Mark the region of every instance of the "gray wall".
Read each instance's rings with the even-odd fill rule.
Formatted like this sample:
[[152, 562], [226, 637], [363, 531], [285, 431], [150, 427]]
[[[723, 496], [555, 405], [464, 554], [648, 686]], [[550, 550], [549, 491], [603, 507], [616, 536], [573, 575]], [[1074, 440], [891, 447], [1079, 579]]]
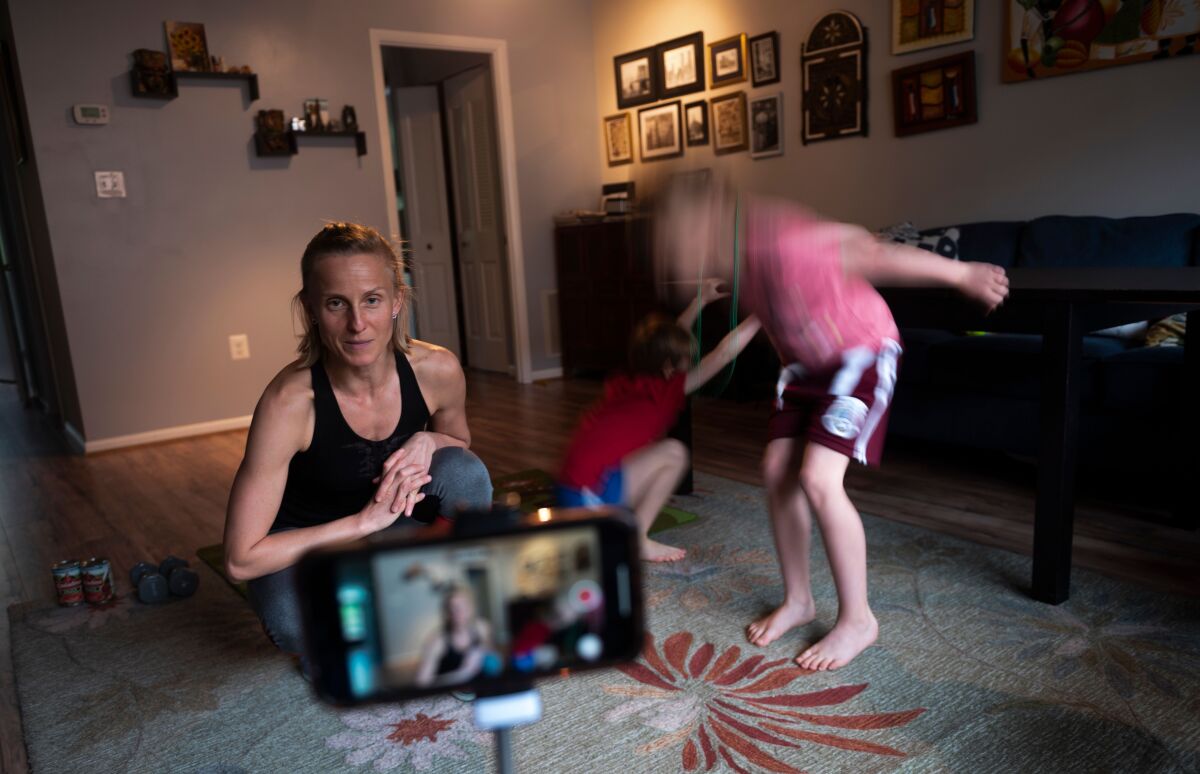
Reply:
[[[605, 181], [622, 180], [678, 168], [714, 167], [753, 189], [800, 198], [832, 216], [876, 227], [907, 219], [922, 227], [986, 219], [1022, 219], [1055, 213], [1118, 216], [1200, 210], [1200, 148], [1196, 142], [1200, 116], [1200, 56], [1126, 66], [1021, 84], [1001, 84], [1003, 2], [977, 0], [976, 37], [972, 42], [893, 57], [890, 53], [890, 1], [854, 0], [831, 4], [773, 0], [730, 2], [608, 0], [595, 6], [596, 118], [616, 112], [612, 56], [700, 30], [708, 43], [743, 31], [751, 36], [775, 29], [781, 34], [782, 82], [747, 92], [753, 95], [783, 91], [785, 111], [785, 156], [754, 161], [745, 153], [716, 157], [710, 148], [686, 149], [683, 159], [605, 169]], [[820, 16], [836, 7], [854, 12], [868, 29], [869, 136], [802, 145], [800, 141], [800, 45]], [[979, 124], [904, 138], [893, 136], [890, 71], [971, 48], [976, 52]], [[684, 97], [684, 102], [733, 90], [728, 88]]]
[[[385, 180], [380, 162], [368, 30], [374, 28], [496, 38], [508, 41], [533, 368], [558, 365], [542, 352], [541, 292], [554, 287], [551, 215], [594, 198], [600, 176], [589, 1], [375, 0], [354, 3], [278, 0], [201, 2], [128, 0], [116, 5], [73, 0], [53, 3], [14, 2], [11, 12], [86, 435], [89, 441], [247, 415], [271, 376], [292, 357], [295, 340], [287, 303], [299, 284], [298, 259], [306, 242], [326, 219], [357, 219], [386, 230]], [[204, 22], [210, 50], [232, 64], [248, 63], [260, 76], [261, 100], [248, 105], [243, 86], [186, 82], [173, 102], [132, 99], [128, 84], [129, 52], [137, 48], [165, 49], [164, 19]], [[368, 135], [368, 155], [357, 159], [351, 143], [308, 141], [291, 159], [258, 159], [252, 149], [253, 116], [258, 109], [279, 108], [296, 115], [307, 97], [326, 97], [335, 114], [351, 103]], [[112, 106], [111, 124], [101, 128], [75, 127], [70, 118], [71, 104], [102, 102]], [[124, 170], [129, 198], [102, 201], [94, 196], [94, 170]], [[252, 359], [231, 362], [226, 339], [231, 333], [248, 333]]]

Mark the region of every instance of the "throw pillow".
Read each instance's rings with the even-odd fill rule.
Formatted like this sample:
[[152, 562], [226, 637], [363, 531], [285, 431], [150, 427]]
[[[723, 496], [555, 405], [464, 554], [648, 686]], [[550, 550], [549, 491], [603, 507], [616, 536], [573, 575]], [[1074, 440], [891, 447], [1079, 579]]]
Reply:
[[911, 223], [906, 223], [893, 226], [879, 233], [882, 238], [893, 243], [903, 244], [923, 249], [949, 259], [957, 260], [959, 256], [959, 248], [960, 230], [956, 227], [951, 227], [918, 231], [913, 228]]
[[1151, 324], [1146, 334], [1145, 346], [1183, 346], [1186, 329], [1186, 313], [1181, 313], [1155, 321]]

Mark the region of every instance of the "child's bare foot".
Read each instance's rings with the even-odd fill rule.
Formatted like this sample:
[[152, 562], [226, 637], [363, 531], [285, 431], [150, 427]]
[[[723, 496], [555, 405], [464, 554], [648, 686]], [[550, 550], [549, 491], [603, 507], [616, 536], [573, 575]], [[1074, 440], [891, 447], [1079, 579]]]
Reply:
[[672, 547], [647, 538], [642, 541], [641, 555], [644, 560], [654, 562], [672, 562], [682, 560], [686, 555], [686, 550], [681, 548]]
[[868, 614], [868, 619], [860, 621], [839, 620], [832, 630], [821, 640], [804, 651], [794, 660], [802, 668], [819, 671], [836, 669], [846, 665], [876, 640], [878, 633], [878, 624], [873, 615]]
[[806, 602], [796, 603], [787, 601], [773, 612], [747, 626], [747, 638], [752, 644], [762, 647], [769, 645], [789, 630], [812, 621], [815, 616], [815, 605], [810, 597]]

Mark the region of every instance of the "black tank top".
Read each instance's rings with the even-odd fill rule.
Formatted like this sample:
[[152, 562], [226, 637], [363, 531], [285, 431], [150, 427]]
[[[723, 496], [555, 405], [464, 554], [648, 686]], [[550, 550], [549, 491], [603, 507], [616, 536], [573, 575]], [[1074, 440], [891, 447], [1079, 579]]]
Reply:
[[323, 364], [319, 361], [311, 367], [315, 417], [313, 436], [308, 449], [295, 454], [289, 464], [287, 480], [280, 507], [272, 529], [309, 527], [325, 523], [360, 511], [375, 493], [377, 487], [371, 480], [380, 475], [384, 460], [417, 432], [425, 429], [430, 416], [412, 368], [403, 352], [394, 352], [401, 393], [402, 409], [397, 426], [386, 439], [375, 441], [362, 438], [351, 429], [342, 414]]

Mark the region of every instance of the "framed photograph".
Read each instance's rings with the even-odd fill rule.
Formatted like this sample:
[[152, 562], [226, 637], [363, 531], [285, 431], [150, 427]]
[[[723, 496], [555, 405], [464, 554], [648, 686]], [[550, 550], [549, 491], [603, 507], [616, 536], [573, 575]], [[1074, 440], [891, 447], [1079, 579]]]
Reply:
[[974, 35], [975, 0], [892, 0], [892, 54], [902, 54], [972, 40]]
[[607, 162], [609, 166], [615, 166], [631, 163], [633, 159], [631, 118], [627, 111], [603, 118]]
[[1194, 58], [1200, 39], [1200, 3], [1156, 0], [1095, 3], [1003, 0], [1007, 10], [1001, 54], [1005, 60], [1001, 67], [1003, 83], [1020, 82], [1142, 62], [1155, 61], [1190, 55]]
[[710, 99], [714, 151], [719, 155], [746, 150], [748, 146], [747, 127], [747, 113], [746, 96], [743, 91], [733, 93]]
[[895, 70], [892, 74], [895, 132], [897, 137], [970, 124], [977, 122], [974, 53], [970, 51]]
[[623, 109], [656, 101], [658, 93], [657, 70], [655, 65], [656, 53], [655, 48], [648, 48], [614, 57], [614, 68], [618, 109]]
[[678, 156], [683, 153], [681, 106], [679, 100], [667, 103], [640, 109], [638, 113], [641, 156], [642, 162]]
[[665, 99], [699, 91], [705, 89], [704, 46], [702, 32], [698, 32], [657, 45], [656, 50], [656, 61], [658, 68], [658, 98]]
[[178, 71], [190, 71], [207, 72], [211, 70], [211, 62], [207, 47], [204, 25], [197, 23], [168, 21], [164, 22], [168, 43], [168, 47], [172, 70]]
[[709, 53], [710, 89], [746, 81], [746, 35], [743, 33], [712, 43], [708, 45]]
[[750, 38], [748, 42], [752, 85], [757, 87], [778, 82], [780, 81], [779, 59], [779, 34], [773, 31]]
[[764, 158], [783, 154], [783, 119], [782, 92], [776, 94], [753, 98], [749, 103], [750, 141], [750, 154], [752, 158]]
[[708, 105], [704, 99], [689, 103], [684, 106], [684, 123], [687, 143], [688, 147], [707, 145], [709, 141]]

